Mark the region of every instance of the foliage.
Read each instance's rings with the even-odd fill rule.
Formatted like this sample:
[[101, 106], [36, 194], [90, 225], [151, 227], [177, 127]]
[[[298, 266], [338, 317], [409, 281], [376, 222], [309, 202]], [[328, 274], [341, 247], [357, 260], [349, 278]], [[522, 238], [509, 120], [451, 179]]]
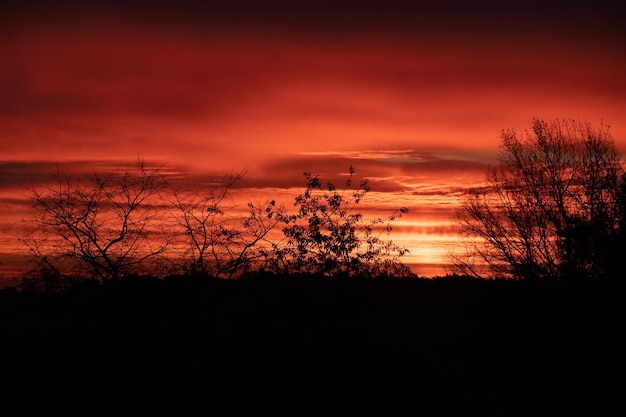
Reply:
[[363, 215], [355, 210], [370, 189], [367, 179], [363, 180], [356, 189], [350, 190], [355, 170], [350, 166], [348, 178], [345, 183], [345, 189], [339, 191], [330, 181], [323, 187], [320, 178], [308, 172], [303, 173], [307, 183], [305, 191], [295, 198], [294, 206], [298, 207], [297, 213], [281, 218], [284, 223], [283, 232], [286, 240], [282, 246], [275, 245], [273, 255], [273, 268], [278, 271], [291, 272], [322, 273], [329, 276], [342, 275], [380, 276], [384, 275], [403, 276], [411, 275], [410, 271], [398, 259], [409, 251], [398, 246], [393, 241], [381, 239], [383, 234], [389, 235], [392, 230], [392, 222], [406, 213], [409, 209], [403, 208], [386, 219], [378, 218], [366, 222]]
[[136, 272], [140, 267], [145, 272], [148, 268], [147, 263], [165, 251], [169, 243], [163, 229], [158, 207], [159, 195], [164, 189], [165, 183], [158, 169], [149, 169], [142, 161], [138, 161], [138, 166], [119, 174], [111, 174], [104, 177], [94, 174], [85, 179], [72, 179], [58, 171], [53, 177], [55, 185], [43, 188], [31, 187], [30, 196], [33, 203], [34, 217], [28, 223], [28, 231], [19, 239], [27, 246], [35, 261], [37, 270], [45, 277], [82, 278], [86, 277], [104, 280], [117, 279], [127, 274]]
[[[470, 255], [477, 258], [489, 268], [488, 274], [525, 280], [542, 279], [599, 279], [612, 275], [617, 264], [615, 247], [624, 241], [624, 166], [614, 146], [608, 126], [602, 125], [596, 128], [589, 123], [578, 120], [557, 120], [550, 122], [533, 119], [531, 129], [523, 136], [513, 130], [502, 130], [500, 137], [503, 151], [500, 156], [498, 165], [489, 169], [487, 176], [488, 187], [471, 191], [463, 202], [457, 218], [468, 237], [473, 238]], [[481, 275], [476, 265], [457, 255], [455, 261], [460, 272]]]

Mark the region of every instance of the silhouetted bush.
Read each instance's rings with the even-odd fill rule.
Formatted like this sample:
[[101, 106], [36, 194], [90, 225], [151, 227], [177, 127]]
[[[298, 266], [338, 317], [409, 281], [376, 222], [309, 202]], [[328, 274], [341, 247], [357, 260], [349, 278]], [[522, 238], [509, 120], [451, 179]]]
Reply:
[[303, 193], [295, 198], [295, 204], [298, 208], [297, 213], [283, 217], [283, 232], [287, 240], [280, 246], [274, 245], [266, 267], [270, 270], [283, 273], [304, 272], [320, 273], [330, 276], [350, 276], [357, 275], [374, 277], [383, 276], [415, 276], [399, 259], [409, 251], [397, 245], [389, 238], [392, 228], [392, 222], [409, 211], [405, 208], [401, 208], [395, 213], [386, 218], [365, 219], [362, 213], [357, 211], [357, 206], [370, 190], [367, 180], [362, 180], [356, 189], [351, 189], [355, 169], [350, 167], [348, 177], [345, 182], [345, 189], [339, 190], [329, 181], [324, 187], [319, 177], [307, 172], [303, 173], [308, 185]]

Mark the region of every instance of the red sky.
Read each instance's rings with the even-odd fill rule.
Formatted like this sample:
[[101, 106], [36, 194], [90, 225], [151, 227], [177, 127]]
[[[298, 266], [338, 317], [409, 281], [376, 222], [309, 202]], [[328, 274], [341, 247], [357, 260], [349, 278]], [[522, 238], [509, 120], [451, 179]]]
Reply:
[[494, 162], [500, 129], [528, 127], [532, 118], [583, 118], [595, 124], [607, 122], [620, 150], [626, 146], [626, 62], [624, 15], [616, 5], [600, 2], [588, 4], [529, 2], [512, 6], [443, 1], [432, 7], [392, 1], [382, 2], [253, 2], [249, 0], [216, 6], [208, 2], [107, 2], [102, 6], [86, 6], [79, 2], [3, 2], [0, 11], [0, 194], [4, 213], [0, 245], [11, 246], [14, 239], [9, 219], [22, 212], [23, 185], [40, 175], [53, 172], [56, 162], [88, 169], [140, 158], [163, 163], [196, 179], [247, 169], [245, 185], [254, 189], [301, 187], [303, 170], [333, 177], [353, 164], [358, 174], [372, 179], [373, 203], [394, 201], [410, 207], [410, 216], [403, 218], [402, 237], [413, 249], [415, 263], [441, 262], [441, 254], [455, 242], [446, 217], [460, 192], [483, 177], [486, 164]]

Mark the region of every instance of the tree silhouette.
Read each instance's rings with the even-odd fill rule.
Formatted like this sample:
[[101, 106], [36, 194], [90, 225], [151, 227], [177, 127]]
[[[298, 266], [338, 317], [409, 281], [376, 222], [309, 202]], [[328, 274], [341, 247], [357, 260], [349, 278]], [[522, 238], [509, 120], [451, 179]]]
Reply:
[[267, 250], [261, 243], [269, 247], [267, 236], [281, 220], [281, 210], [273, 200], [257, 204], [249, 202], [243, 212], [233, 201], [231, 194], [233, 187], [244, 178], [246, 172], [242, 172], [224, 176], [217, 186], [201, 191], [173, 190], [176, 211], [174, 216], [178, 227], [182, 229], [187, 248], [184, 254], [193, 258], [183, 267], [188, 273], [206, 275], [222, 278], [230, 278], [257, 267], [256, 263], [267, 256]]
[[[502, 150], [498, 165], [490, 168], [487, 174], [487, 187], [473, 190], [466, 196], [457, 215], [464, 232], [473, 240], [470, 254], [488, 267], [488, 274], [525, 280], [546, 279], [600, 279], [611, 275], [616, 264], [615, 251], [610, 248], [623, 238], [624, 206], [624, 167], [611, 137], [609, 127], [603, 124], [597, 128], [582, 120], [558, 120], [547, 122], [533, 118], [531, 129], [523, 135], [513, 130], [503, 130], [500, 135]], [[456, 269], [462, 273], [482, 274], [476, 264], [455, 254]]]
[[288, 272], [305, 272], [322, 273], [326, 275], [348, 275], [376, 276], [385, 275], [404, 276], [411, 275], [409, 268], [402, 264], [398, 259], [409, 251], [398, 246], [391, 241], [382, 239], [382, 235], [391, 233], [393, 221], [409, 211], [404, 207], [386, 219], [378, 218], [366, 222], [363, 215], [356, 211], [356, 207], [370, 190], [368, 180], [363, 180], [356, 189], [350, 190], [355, 170], [351, 166], [344, 190], [339, 190], [329, 181], [324, 188], [320, 179], [308, 172], [303, 173], [307, 183], [303, 193], [296, 197], [294, 205], [298, 207], [297, 213], [282, 218], [285, 225], [283, 230], [286, 240], [282, 246], [276, 247], [274, 252], [276, 268]]
[[111, 174], [104, 177], [93, 175], [82, 181], [62, 174], [59, 168], [54, 176], [55, 186], [44, 188], [30, 187], [30, 197], [33, 203], [34, 218], [27, 221], [29, 229], [19, 239], [27, 246], [35, 261], [37, 270], [45, 276], [72, 278], [92, 277], [104, 280], [117, 279], [129, 273], [136, 273], [139, 267], [146, 270], [148, 261], [163, 253], [168, 245], [168, 239], [162, 227], [162, 219], [159, 208], [159, 196], [166, 185], [158, 169], [150, 169], [140, 159], [137, 166], [119, 174]]

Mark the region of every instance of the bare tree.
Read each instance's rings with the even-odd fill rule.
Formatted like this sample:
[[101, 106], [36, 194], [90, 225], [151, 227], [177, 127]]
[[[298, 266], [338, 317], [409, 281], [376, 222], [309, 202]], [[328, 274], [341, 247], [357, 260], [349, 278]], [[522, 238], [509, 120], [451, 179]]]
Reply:
[[20, 239], [29, 249], [37, 265], [37, 269], [45, 275], [70, 278], [93, 277], [103, 280], [117, 279], [129, 273], [135, 273], [142, 267], [144, 272], [149, 260], [153, 260], [167, 249], [168, 240], [162, 224], [159, 194], [164, 190], [165, 183], [158, 168], [149, 168], [139, 159], [137, 166], [118, 174], [114, 173], [103, 177], [95, 174], [82, 179], [62, 174], [60, 167], [53, 176], [55, 186], [45, 187], [31, 186], [30, 197], [33, 203], [34, 217], [26, 220], [28, 230]]
[[[503, 130], [500, 135], [502, 150], [498, 165], [490, 168], [487, 174], [488, 187], [474, 190], [466, 196], [458, 213], [458, 219], [466, 235], [473, 239], [471, 256], [480, 260], [488, 267], [490, 274], [526, 280], [539, 279], [560, 279], [601, 278], [609, 274], [613, 263], [608, 245], [614, 244], [624, 231], [620, 225], [624, 220], [623, 195], [624, 167], [610, 134], [609, 127], [603, 124], [596, 128], [587, 122], [578, 120], [557, 120], [550, 122], [534, 119], [531, 128], [522, 135], [512, 130]], [[459, 272], [479, 274], [476, 265], [457, 255], [455, 259]]]
[[191, 256], [191, 261], [184, 266], [188, 273], [207, 275], [222, 278], [232, 278], [253, 268], [267, 256], [268, 250], [272, 243], [268, 239], [268, 235], [281, 220], [282, 209], [277, 206], [275, 200], [254, 204], [249, 202], [244, 209], [232, 200], [233, 187], [245, 177], [245, 171], [224, 176], [217, 185], [202, 191], [192, 190], [172, 189], [177, 210], [174, 215], [178, 227], [182, 228], [186, 249], [183, 254]]

